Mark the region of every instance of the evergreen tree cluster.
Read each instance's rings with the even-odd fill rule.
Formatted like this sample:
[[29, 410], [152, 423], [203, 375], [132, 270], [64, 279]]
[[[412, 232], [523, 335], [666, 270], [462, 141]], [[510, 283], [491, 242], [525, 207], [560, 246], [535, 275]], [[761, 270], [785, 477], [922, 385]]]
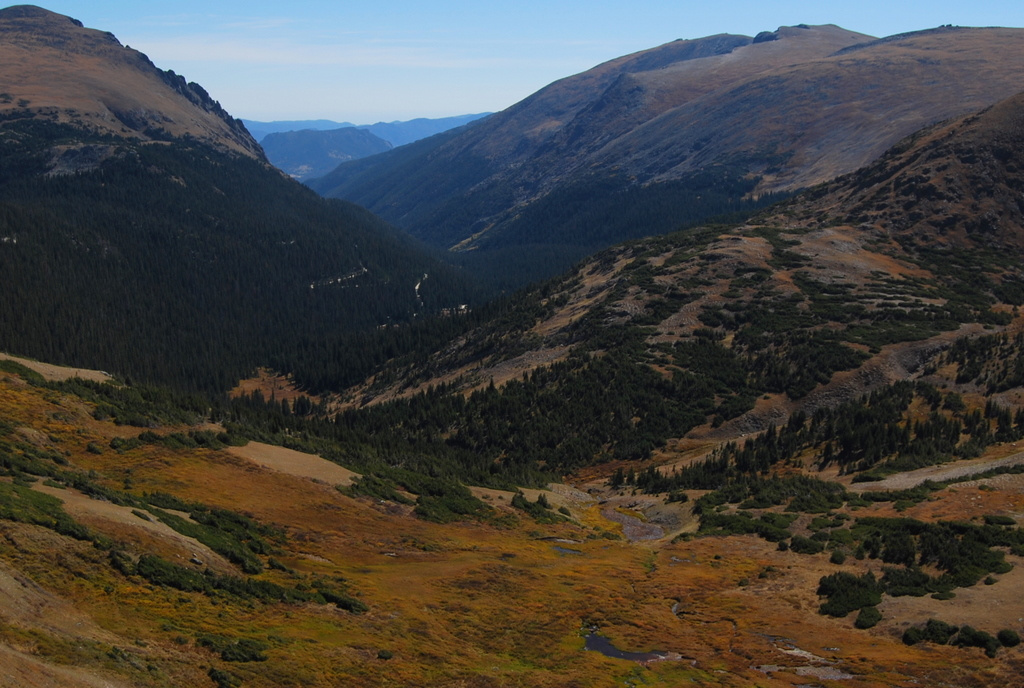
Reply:
[[[688, 489], [719, 489], [735, 483], [749, 484], [750, 479], [765, 475], [780, 464], [809, 461], [821, 470], [837, 463], [843, 473], [857, 473], [854, 482], [878, 480], [889, 474], [935, 464], [961, 457], [970, 457], [992, 443], [1013, 441], [1024, 437], [1024, 411], [1013, 412], [990, 401], [983, 412], [977, 409], [967, 412], [959, 395], [953, 392], [943, 393], [926, 383], [901, 381], [879, 389], [857, 400], [843, 403], [834, 408], [819, 408], [809, 417], [802, 411], [794, 412], [782, 428], [771, 425], [763, 432], [740, 443], [727, 441], [702, 461], [664, 473], [651, 468], [627, 481], [649, 493], [662, 493]], [[910, 409], [914, 401], [931, 406], [931, 413], [921, 421], [912, 419]]]

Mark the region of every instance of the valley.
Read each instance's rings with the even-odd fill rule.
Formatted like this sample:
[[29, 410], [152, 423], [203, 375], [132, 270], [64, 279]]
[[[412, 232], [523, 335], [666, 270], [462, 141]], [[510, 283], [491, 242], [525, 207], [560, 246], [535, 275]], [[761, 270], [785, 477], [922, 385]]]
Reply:
[[112, 37], [38, 7], [0, 9], [9, 93], [0, 96], [0, 423], [0, 686], [266, 687], [277, 686], [847, 686], [854, 688], [1016, 685], [1024, 657], [1024, 527], [1024, 211], [1024, 94], [1013, 95], [1023, 66], [1019, 29], [942, 28], [878, 39], [828, 25], [670, 42], [556, 82], [508, 110], [346, 165], [332, 179], [397, 226], [350, 202], [322, 198], [270, 165], [254, 139], [204, 91]]

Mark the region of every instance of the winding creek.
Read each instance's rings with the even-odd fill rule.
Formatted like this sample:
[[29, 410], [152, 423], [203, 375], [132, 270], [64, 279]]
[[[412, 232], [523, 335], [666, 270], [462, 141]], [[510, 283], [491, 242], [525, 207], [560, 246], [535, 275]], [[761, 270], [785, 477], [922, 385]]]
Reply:
[[664, 530], [659, 526], [645, 522], [635, 517], [620, 512], [611, 507], [607, 507], [602, 510], [602, 516], [623, 526], [623, 534], [630, 542], [659, 539], [664, 536]]

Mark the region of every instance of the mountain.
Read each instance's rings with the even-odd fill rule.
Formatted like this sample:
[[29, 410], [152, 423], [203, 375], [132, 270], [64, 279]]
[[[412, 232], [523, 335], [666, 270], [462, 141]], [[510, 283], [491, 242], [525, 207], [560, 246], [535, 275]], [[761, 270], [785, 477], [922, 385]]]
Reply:
[[356, 125], [348, 122], [340, 123], [327, 120], [308, 120], [263, 122], [243, 119], [242, 121], [255, 138], [261, 142], [270, 134], [310, 130], [321, 131], [353, 127], [366, 130], [396, 147], [454, 128], [459, 127], [486, 116], [491, 113], [481, 113], [439, 118], [421, 118], [405, 121], [382, 122], [366, 125]]
[[323, 131], [307, 130], [267, 134], [262, 141], [262, 147], [268, 158], [276, 167], [298, 180], [321, 176], [332, 170], [342, 162], [378, 154], [391, 149], [391, 144], [366, 130], [350, 127]]
[[785, 207], [786, 212], [805, 217], [826, 215], [845, 222], [882, 226], [901, 243], [929, 248], [956, 251], [988, 249], [1001, 254], [1016, 255], [1024, 246], [1024, 216], [1019, 200], [1020, 189], [1024, 188], [1024, 174], [1015, 161], [1024, 147], [1024, 95], [1019, 94], [971, 116], [954, 119], [920, 131], [856, 174], [845, 176], [819, 186]]
[[341, 123], [330, 120], [286, 120], [267, 122], [255, 121], [242, 118], [242, 122], [256, 140], [261, 141], [268, 135], [272, 133], [278, 133], [307, 130], [314, 130], [321, 131], [357, 126], [348, 122]]
[[430, 343], [441, 324], [455, 331], [438, 346], [412, 346], [346, 395], [310, 399], [282, 385], [229, 398], [98, 381], [106, 377], [28, 361], [0, 360], [0, 685], [135, 686], [599, 686], [778, 686], [1013, 685], [1019, 677], [1024, 452], [1024, 333], [1019, 165], [1024, 149], [1024, 94], [975, 114], [940, 123], [901, 141], [873, 164], [775, 205], [744, 223], [701, 227], [612, 247], [541, 286], [462, 316], [372, 332]]
[[356, 201], [434, 246], [460, 252], [493, 272], [502, 261], [514, 261], [513, 281], [539, 277], [602, 246], [646, 234], [666, 232], [716, 214], [751, 210], [765, 194], [793, 192], [861, 167], [922, 126], [979, 109], [1015, 93], [1024, 74], [1020, 29], [943, 28], [878, 39], [830, 26], [798, 26], [750, 37], [726, 35], [672, 43], [614, 60], [558, 82], [466, 130], [448, 133], [369, 159], [347, 163], [310, 185], [323, 194]]
[[263, 132], [260, 138], [264, 150], [272, 163], [295, 179], [304, 180], [323, 176], [345, 161], [371, 156], [408, 143], [475, 121], [486, 115], [466, 115], [439, 119], [417, 119], [404, 122], [380, 123], [362, 126], [342, 125], [322, 120], [307, 122], [275, 122], [271, 123], [245, 122], [252, 132]]
[[16, 118], [28, 110], [37, 118], [143, 142], [188, 137], [221, 149], [263, 160], [262, 152], [240, 121], [231, 117], [205, 90], [170, 71], [160, 70], [143, 54], [121, 45], [112, 34], [83, 28], [80, 22], [34, 6], [22, 5], [0, 10], [0, 33], [4, 38], [0, 51], [4, 74], [4, 91], [0, 96], [0, 113], [7, 119]]
[[0, 84], [0, 251], [0, 349], [62, 363], [91, 366], [139, 380], [157, 381], [180, 388], [226, 389], [261, 365], [274, 364], [283, 371], [300, 359], [313, 366], [318, 347], [364, 330], [399, 322], [467, 300], [465, 279], [364, 210], [346, 203], [326, 202], [270, 166], [256, 141], [199, 86], [153, 66], [142, 54], [120, 45], [114, 37], [38, 7], [17, 6], [0, 11]]
[[[677, 436], [721, 439], [781, 424], [793, 413], [813, 414], [889, 385], [913, 379], [1012, 408], [1024, 401], [1020, 366], [1024, 272], [1018, 257], [1024, 241], [1024, 219], [1019, 200], [1024, 178], [1017, 162], [1024, 153], [1024, 94], [1018, 94], [985, 110], [924, 129], [902, 141], [871, 165], [781, 202], [740, 225], [705, 227], [631, 242], [594, 255], [567, 273], [506, 303], [498, 314], [482, 322], [466, 322], [466, 331], [428, 356], [400, 358], [345, 395], [351, 407], [381, 404], [438, 388], [459, 395], [488, 392], [507, 383], [529, 411], [519, 427], [510, 421], [508, 437], [530, 436], [529, 424], [548, 420], [563, 428], [549, 446], [524, 448], [527, 456], [572, 471], [574, 453], [580, 461], [604, 450], [617, 458], [652, 449]], [[564, 419], [535, 400], [555, 389], [563, 397], [599, 364], [616, 368], [614, 389], [638, 379], [638, 388], [604, 396], [622, 427], [606, 421], [584, 432], [573, 431], [571, 403], [563, 402]], [[603, 409], [593, 392], [569, 395], [600, 418]], [[593, 452], [575, 453], [578, 438], [591, 438]], [[507, 419], [517, 415], [505, 405]]]
[[461, 127], [488, 116], [492, 113], [478, 113], [441, 118], [418, 118], [406, 121], [380, 122], [370, 125], [363, 125], [359, 128], [365, 128], [375, 135], [389, 142], [396, 148], [442, 132]]

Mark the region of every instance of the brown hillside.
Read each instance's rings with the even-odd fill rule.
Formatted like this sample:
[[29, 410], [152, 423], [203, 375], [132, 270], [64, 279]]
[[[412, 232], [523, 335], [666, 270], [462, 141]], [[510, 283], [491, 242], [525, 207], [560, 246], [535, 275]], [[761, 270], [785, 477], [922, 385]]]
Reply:
[[[200, 87], [172, 73], [159, 70], [144, 54], [123, 45], [110, 33], [84, 28], [79, 21], [34, 6], [23, 5], [0, 9], [0, 115], [8, 117], [39, 116], [120, 136], [151, 140], [187, 136], [262, 160], [263, 152], [241, 123], [230, 116]], [[62, 166], [77, 164], [67, 158]], [[77, 165], [90, 164], [79, 157]]]
[[1024, 207], [1020, 201], [1024, 175], [1019, 162], [1024, 152], [1024, 94], [1018, 94], [979, 113], [944, 123], [910, 137], [868, 168], [819, 188], [815, 192], [786, 207], [788, 216], [814, 217], [823, 214], [852, 223], [865, 223], [881, 227], [897, 236], [925, 245], [936, 243], [940, 245], [1020, 250], [1024, 245]]
[[[755, 39], [726, 35], [672, 43], [606, 63], [554, 83], [527, 99], [414, 156], [411, 151], [362, 165], [344, 165], [313, 185], [322, 192], [359, 202], [424, 239], [462, 250], [489, 246], [531, 203], [590, 178], [615, 175], [624, 183], [643, 185], [682, 179], [720, 165], [761, 180], [753, 195], [808, 187], [865, 166], [901, 139], [925, 126], [982, 109], [1017, 92], [1024, 81], [1024, 33], [1021, 29], [948, 27], [877, 39], [830, 26], [784, 27]], [[486, 218], [473, 217], [461, 231], [451, 218], [465, 214], [464, 198]], [[515, 244], [515, 238], [503, 235], [501, 241]]]

